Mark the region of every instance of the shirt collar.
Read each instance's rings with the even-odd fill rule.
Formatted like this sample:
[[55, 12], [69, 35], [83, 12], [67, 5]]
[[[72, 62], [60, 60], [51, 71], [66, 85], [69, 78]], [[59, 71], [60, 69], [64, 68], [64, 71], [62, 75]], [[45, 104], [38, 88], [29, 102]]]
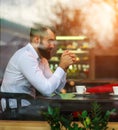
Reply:
[[29, 47], [33, 54], [37, 59], [38, 61], [39, 59], [39, 57], [36, 51], [30, 43], [29, 42], [27, 46]]

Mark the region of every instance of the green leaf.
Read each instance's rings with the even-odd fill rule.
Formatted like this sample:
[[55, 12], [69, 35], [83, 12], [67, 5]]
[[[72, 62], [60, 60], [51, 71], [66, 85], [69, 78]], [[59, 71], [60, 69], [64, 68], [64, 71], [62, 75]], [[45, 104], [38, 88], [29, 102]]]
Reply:
[[49, 105], [48, 107], [48, 113], [51, 115], [53, 115], [53, 110]]
[[87, 125], [90, 125], [91, 121], [90, 117], [87, 117], [86, 120]]
[[81, 116], [83, 117], [81, 118], [86, 118], [88, 114], [86, 110], [83, 111]]

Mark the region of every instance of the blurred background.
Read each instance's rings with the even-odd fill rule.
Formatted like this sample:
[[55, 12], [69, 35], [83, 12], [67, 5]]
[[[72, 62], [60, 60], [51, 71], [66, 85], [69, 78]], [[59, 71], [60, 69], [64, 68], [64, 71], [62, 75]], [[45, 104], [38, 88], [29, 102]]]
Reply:
[[71, 51], [75, 53], [80, 61], [74, 65], [70, 66], [67, 72], [67, 77], [69, 85], [71, 86], [75, 85], [75, 83], [79, 84], [86, 83], [90, 84], [93, 83], [114, 83], [118, 82], [118, 28], [118, 0], [50, 0], [52, 1], [46, 0], [0, 0], [0, 31], [0, 79], [2, 80], [5, 68], [8, 62], [10, 57], [12, 56], [14, 52], [23, 46], [28, 43], [29, 37], [29, 33], [30, 27], [40, 24], [42, 24], [56, 27], [57, 41], [57, 46], [56, 51], [57, 51], [50, 61], [50, 66], [53, 72], [58, 65], [59, 60], [60, 56], [65, 49], [69, 49]]

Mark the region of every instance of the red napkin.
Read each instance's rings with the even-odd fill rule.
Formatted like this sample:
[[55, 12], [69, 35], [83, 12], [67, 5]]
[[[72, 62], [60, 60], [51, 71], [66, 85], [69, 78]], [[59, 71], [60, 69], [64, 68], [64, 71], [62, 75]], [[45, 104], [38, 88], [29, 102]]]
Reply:
[[113, 86], [118, 86], [118, 84], [107, 84], [105, 85], [97, 86], [89, 88], [87, 88], [87, 92], [92, 93], [112, 93], [113, 91]]

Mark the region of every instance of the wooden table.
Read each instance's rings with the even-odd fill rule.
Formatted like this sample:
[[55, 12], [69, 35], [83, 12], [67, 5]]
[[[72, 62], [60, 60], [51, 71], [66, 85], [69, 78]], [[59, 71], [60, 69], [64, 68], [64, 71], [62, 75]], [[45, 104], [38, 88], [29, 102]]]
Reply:
[[75, 93], [67, 93], [65, 94], [60, 94], [49, 96], [51, 97], [38, 96], [38, 99], [48, 103], [54, 106], [58, 105], [60, 108], [62, 112], [71, 112], [78, 111], [89, 110], [87, 111], [91, 110], [91, 104], [94, 102], [96, 102], [101, 105], [103, 112], [106, 112], [108, 110], [112, 110], [114, 107], [116, 110], [115, 114], [115, 119], [112, 120], [118, 121], [118, 95], [108, 94], [110, 93], [94, 94], [84, 94], [80, 95]]

